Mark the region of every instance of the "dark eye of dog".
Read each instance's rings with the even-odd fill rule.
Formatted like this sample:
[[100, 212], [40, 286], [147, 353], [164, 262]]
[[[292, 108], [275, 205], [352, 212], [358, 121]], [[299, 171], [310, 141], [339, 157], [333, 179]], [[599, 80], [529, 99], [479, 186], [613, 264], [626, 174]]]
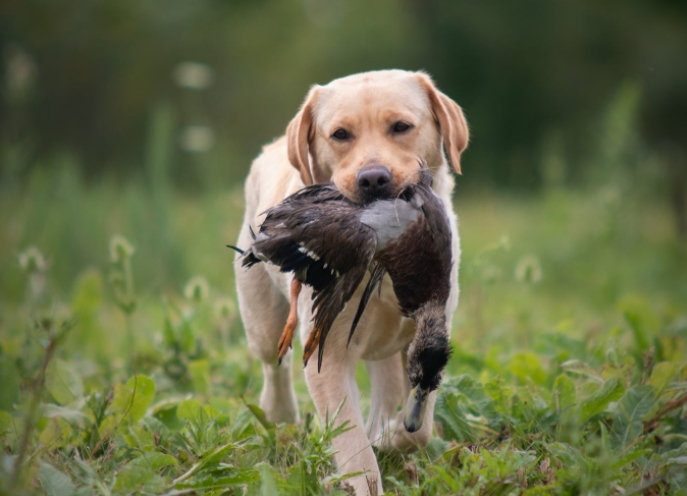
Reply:
[[350, 135], [349, 134], [345, 129], [340, 128], [335, 131], [331, 136], [338, 140], [343, 141], [348, 139]]
[[412, 126], [406, 123], [400, 121], [395, 123], [392, 127], [392, 132], [395, 133], [403, 133], [409, 130]]

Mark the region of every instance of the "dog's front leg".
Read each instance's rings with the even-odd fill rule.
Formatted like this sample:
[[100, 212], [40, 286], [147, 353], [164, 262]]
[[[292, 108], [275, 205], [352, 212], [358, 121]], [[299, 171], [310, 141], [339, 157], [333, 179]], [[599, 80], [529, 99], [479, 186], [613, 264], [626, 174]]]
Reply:
[[[381, 478], [376, 458], [365, 431], [362, 415], [359, 405], [359, 395], [354, 373], [356, 360], [348, 360], [346, 350], [343, 345], [340, 349], [325, 354], [321, 372], [318, 374], [316, 355], [309, 363], [305, 371], [307, 385], [321, 419], [331, 418], [337, 409], [341, 408], [334, 422], [335, 427], [348, 422], [350, 430], [334, 438], [333, 443], [336, 453], [335, 457], [339, 473], [363, 472], [362, 475], [352, 477], [346, 481], [352, 485], [357, 495], [375, 495], [383, 493]], [[335, 343], [326, 343], [331, 347]]]
[[[245, 329], [249, 348], [262, 362], [263, 376], [263, 387], [260, 399], [260, 405], [269, 420], [275, 422], [297, 422], [299, 418], [298, 407], [293, 385], [291, 364], [293, 353], [289, 351], [283, 358], [281, 365], [278, 364], [278, 342], [289, 311], [289, 303], [268, 273], [267, 264], [259, 264], [248, 270], [241, 267], [236, 268], [237, 291], [240, 311]], [[252, 239], [246, 227], [239, 238], [239, 246], [250, 246]]]
[[406, 400], [407, 394], [405, 385], [407, 379], [401, 355], [401, 351], [389, 357], [381, 360], [365, 362], [371, 384], [370, 407], [366, 427], [369, 440], [377, 447], [381, 449], [388, 449], [390, 445], [390, 440], [396, 421], [398, 407]]

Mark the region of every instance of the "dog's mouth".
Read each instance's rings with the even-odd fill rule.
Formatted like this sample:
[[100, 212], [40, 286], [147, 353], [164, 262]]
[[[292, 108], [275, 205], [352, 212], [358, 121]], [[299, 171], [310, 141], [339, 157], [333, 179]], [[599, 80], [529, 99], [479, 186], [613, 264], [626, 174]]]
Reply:
[[418, 167], [406, 172], [399, 168], [395, 170], [382, 166], [374, 166], [361, 169], [356, 176], [333, 178], [333, 182], [339, 191], [352, 202], [362, 205], [366, 205], [379, 200], [386, 200], [398, 198], [405, 198], [416, 184], [432, 187], [433, 175], [423, 159], [417, 158]]
[[420, 167], [419, 169], [407, 177], [398, 188], [398, 192], [395, 196], [405, 201], [409, 201], [413, 195], [416, 186], [423, 186], [427, 188], [431, 188], [433, 184], [433, 176], [430, 170], [422, 160], [418, 160]]
[[407, 189], [407, 185], [403, 186], [399, 185], [395, 185], [387, 189], [382, 193], [372, 195], [358, 192], [354, 201], [362, 205], [367, 205], [380, 200], [386, 200], [395, 198], [400, 196]]

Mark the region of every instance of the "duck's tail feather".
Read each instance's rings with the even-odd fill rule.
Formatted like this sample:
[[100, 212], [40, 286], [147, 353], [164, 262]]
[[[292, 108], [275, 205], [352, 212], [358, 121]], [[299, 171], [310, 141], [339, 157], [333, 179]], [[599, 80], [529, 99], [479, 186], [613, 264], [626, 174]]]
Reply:
[[262, 261], [256, 257], [252, 251], [243, 250], [235, 246], [231, 245], [225, 245], [229, 248], [234, 250], [242, 256], [242, 266], [248, 268], [252, 267], [255, 263], [259, 263]]
[[372, 269], [371, 274], [366, 287], [361, 298], [357, 311], [352, 323], [347, 343], [347, 347], [349, 345], [355, 330], [370, 298], [374, 292], [376, 288], [379, 288], [379, 292], [381, 295], [381, 283], [386, 273], [386, 271], [381, 264], [376, 263]]
[[318, 373], [320, 372], [323, 358], [325, 341], [330, 330], [336, 318], [344, 308], [363, 279], [366, 269], [362, 267], [357, 267], [343, 275], [336, 278], [335, 282], [326, 287], [323, 291], [317, 293], [314, 298], [313, 309], [314, 317], [313, 315], [314, 327], [317, 331], [319, 348], [318, 353]]
[[240, 254], [243, 255], [245, 254], [245, 251], [235, 246], [231, 245], [226, 245], [226, 247], [227, 247], [234, 250]]

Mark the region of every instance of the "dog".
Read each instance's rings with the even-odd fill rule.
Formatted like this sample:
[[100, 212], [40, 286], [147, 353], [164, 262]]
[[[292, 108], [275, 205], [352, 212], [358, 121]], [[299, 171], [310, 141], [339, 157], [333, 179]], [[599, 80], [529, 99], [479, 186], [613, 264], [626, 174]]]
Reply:
[[[449, 326], [458, 301], [458, 267], [461, 255], [456, 217], [451, 202], [454, 180], [448, 165], [461, 174], [460, 157], [468, 145], [469, 131], [461, 107], [438, 90], [427, 73], [398, 70], [382, 70], [352, 75], [312, 87], [298, 113], [287, 126], [286, 134], [265, 147], [253, 163], [245, 184], [245, 214], [237, 245], [246, 247], [252, 243], [251, 230], [261, 224], [261, 214], [308, 184], [332, 182], [348, 198], [356, 202], [397, 196], [408, 184], [418, 182], [420, 163], [426, 163], [433, 175], [433, 188], [447, 209], [452, 232], [452, 262], [451, 289], [446, 315]], [[350, 344], [346, 345], [356, 305], [348, 305], [333, 324], [320, 373], [314, 360], [305, 367], [306, 384], [321, 419], [330, 418], [338, 408], [335, 425], [348, 422], [351, 429], [333, 439], [339, 473], [362, 472], [347, 480], [358, 495], [383, 493], [380, 470], [372, 447], [410, 451], [427, 445], [431, 437], [435, 392], [430, 395], [422, 428], [410, 434], [403, 426], [404, 411], [397, 411], [409, 394], [410, 387], [406, 370], [407, 350], [415, 331], [413, 321], [402, 317], [388, 276], [379, 295], [372, 297]], [[299, 412], [292, 381], [292, 351], [278, 364], [278, 342], [289, 312], [291, 274], [282, 274], [277, 267], [265, 263], [246, 270], [235, 264], [239, 307], [251, 352], [261, 360], [264, 379], [259, 405], [273, 422], [298, 422]], [[365, 362], [371, 385], [370, 411], [366, 423], [361, 412], [354, 368], [361, 359]], [[299, 303], [300, 340], [304, 342], [311, 328], [311, 300], [307, 294]], [[359, 301], [363, 283], [351, 301]]]

